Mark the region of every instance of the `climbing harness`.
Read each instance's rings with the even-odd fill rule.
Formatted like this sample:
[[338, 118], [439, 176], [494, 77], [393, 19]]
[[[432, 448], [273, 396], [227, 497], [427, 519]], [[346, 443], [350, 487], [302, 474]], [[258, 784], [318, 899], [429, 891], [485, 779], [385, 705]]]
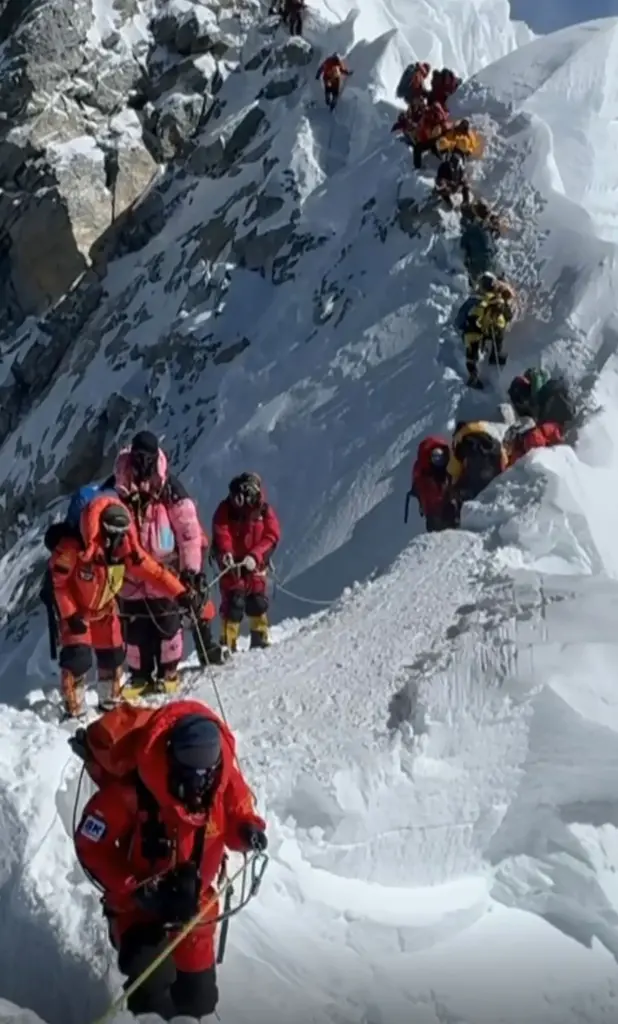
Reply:
[[[105, 1024], [123, 1009], [125, 1003], [148, 979], [163, 962], [202, 922], [210, 910], [223, 895], [224, 897], [224, 911], [213, 923], [224, 922], [244, 908], [258, 893], [269, 858], [265, 853], [254, 853], [249, 856], [245, 855], [243, 865], [233, 874], [218, 883], [218, 888], [197, 913], [178, 933], [136, 979], [128, 985], [120, 996], [114, 1001], [103, 1015], [95, 1020], [92, 1024]], [[227, 917], [224, 918], [228, 892], [240, 877], [243, 877], [243, 886], [239, 904], [227, 912]], [[217, 963], [222, 961], [221, 943], [220, 942]], [[248, 885], [244, 884], [250, 867], [250, 872]]]

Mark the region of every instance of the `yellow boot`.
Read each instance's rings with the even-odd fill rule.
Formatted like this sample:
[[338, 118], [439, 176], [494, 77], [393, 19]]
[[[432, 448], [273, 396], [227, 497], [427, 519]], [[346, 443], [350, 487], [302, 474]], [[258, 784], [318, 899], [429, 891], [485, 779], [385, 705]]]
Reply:
[[266, 614], [249, 617], [250, 629], [250, 648], [267, 648], [271, 643], [269, 633], [269, 626]]
[[220, 643], [225, 646], [233, 653], [237, 651], [238, 640], [240, 633], [241, 624], [237, 622], [233, 622], [229, 620], [222, 620]]
[[158, 682], [157, 688], [161, 691], [169, 695], [173, 695], [179, 690], [181, 681], [177, 668], [164, 671], [163, 677]]
[[146, 696], [152, 687], [152, 679], [146, 675], [139, 672], [139, 670], [130, 670], [129, 674], [129, 678], [122, 689], [122, 698], [126, 701], [130, 701], [138, 700], [142, 697]]

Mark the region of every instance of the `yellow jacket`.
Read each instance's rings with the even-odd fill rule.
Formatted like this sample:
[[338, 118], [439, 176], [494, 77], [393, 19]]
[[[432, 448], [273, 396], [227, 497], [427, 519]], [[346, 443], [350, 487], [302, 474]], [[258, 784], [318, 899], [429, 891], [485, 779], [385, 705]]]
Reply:
[[508, 467], [508, 457], [501, 440], [490, 423], [483, 421], [473, 421], [462, 425], [453, 435], [451, 449], [451, 457], [447, 469], [452, 483], [456, 484], [461, 476], [465, 464], [458, 458], [459, 445], [465, 438], [471, 435], [483, 435], [499, 442], [500, 448], [501, 473]]
[[475, 340], [491, 337], [494, 332], [506, 330], [507, 320], [503, 312], [501, 312], [502, 305], [496, 303], [496, 296], [491, 294], [481, 299], [479, 303], [470, 310], [464, 330], [464, 340]]

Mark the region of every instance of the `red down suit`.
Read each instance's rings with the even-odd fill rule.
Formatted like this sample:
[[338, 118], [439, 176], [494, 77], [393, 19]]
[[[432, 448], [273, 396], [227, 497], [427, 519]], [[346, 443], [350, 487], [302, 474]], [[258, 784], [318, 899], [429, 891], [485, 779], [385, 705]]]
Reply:
[[234, 597], [241, 598], [248, 615], [261, 615], [267, 610], [266, 589], [266, 566], [280, 539], [281, 531], [279, 520], [272, 506], [262, 499], [256, 506], [245, 505], [239, 509], [229, 496], [221, 502], [214, 513], [212, 524], [212, 541], [217, 560], [221, 568], [225, 567], [224, 556], [232, 555], [235, 563], [240, 563], [248, 555], [252, 555], [257, 564], [254, 572], [235, 570], [228, 571], [220, 580], [221, 600], [220, 615], [222, 619], [236, 619], [235, 615], [230, 613], [230, 604], [234, 604]]
[[557, 423], [548, 422], [539, 424], [529, 421], [530, 425], [526, 429], [520, 430], [508, 444], [509, 466], [513, 465], [517, 460], [536, 448], [552, 447], [564, 443], [564, 436], [561, 428]]
[[[200, 867], [202, 886], [200, 900], [202, 907], [212, 899], [225, 850], [246, 851], [246, 842], [241, 837], [242, 825], [250, 823], [261, 829], [266, 829], [265, 821], [256, 814], [252, 794], [236, 763], [234, 737], [226, 725], [200, 702], [182, 701], [164, 707], [154, 715], [137, 761], [137, 775], [158, 805], [158, 821], [172, 841], [167, 855], [155, 861], [145, 858], [143, 851], [144, 813], [140, 808], [136, 785], [120, 781], [109, 783], [88, 801], [75, 834], [76, 853], [82, 866], [104, 890], [103, 901], [114, 943], [117, 947], [123, 934], [136, 925], [148, 924], [154, 919], [138, 905], [134, 895], [140, 884], [191, 859], [197, 830], [207, 826]], [[211, 717], [221, 731], [222, 763], [220, 779], [209, 812], [191, 813], [170, 794], [168, 787], [167, 745], [169, 732], [181, 717], [195, 713]], [[219, 912], [216, 899], [202, 922], [174, 950], [173, 959], [177, 969], [189, 973], [207, 970], [215, 963], [215, 920]], [[87, 826], [94, 819], [97, 824], [96, 830]]]
[[442, 529], [455, 524], [450, 520], [454, 517], [448, 514], [450, 507], [449, 497], [450, 493], [450, 480], [447, 471], [450, 455], [449, 442], [443, 437], [435, 435], [424, 439], [419, 445], [412, 473], [412, 493], [418, 501], [421, 513], [427, 521], [427, 530]]

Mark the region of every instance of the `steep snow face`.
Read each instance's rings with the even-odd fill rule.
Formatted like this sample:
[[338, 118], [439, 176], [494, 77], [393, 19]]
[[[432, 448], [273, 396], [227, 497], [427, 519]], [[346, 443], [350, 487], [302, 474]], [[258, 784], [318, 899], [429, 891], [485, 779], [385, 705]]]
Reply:
[[[400, 526], [399, 502], [412, 448], [425, 429], [442, 429], [455, 410], [462, 391], [450, 370], [433, 391], [436, 341], [465, 284], [444, 246], [456, 227], [446, 221], [443, 235], [415, 220], [414, 202], [427, 196], [427, 181], [411, 182], [408, 154], [388, 135], [394, 108], [386, 104], [411, 53], [395, 23], [403, 10], [376, 6], [365, 39], [358, 25], [372, 12], [314, 10], [307, 26], [307, 42], [290, 40], [271, 19], [251, 32], [242, 55], [243, 74], [229, 74], [181, 169], [170, 167], [127, 219], [126, 254], [112, 262], [103, 281], [87, 282], [45, 321], [24, 327], [3, 367], [0, 386], [18, 405], [7, 417], [0, 458], [7, 485], [2, 514], [17, 538], [5, 534], [4, 580], [19, 578], [18, 588], [6, 588], [4, 605], [12, 614], [28, 596], [36, 606], [36, 574], [19, 571], [25, 553], [35, 565], [38, 515], [57, 494], [106, 471], [118, 442], [144, 421], [161, 433], [174, 462], [198, 497], [206, 522], [233, 472], [248, 464], [263, 473], [286, 527], [278, 571], [289, 578], [323, 562], [307, 597], [327, 602], [347, 583], [388, 565], [410, 534]], [[448, 8], [415, 6], [420, 55], [470, 70], [516, 43], [503, 6], [496, 6], [496, 20], [487, 19], [482, 4], [455, 4]], [[314, 73], [320, 58], [336, 47], [346, 52], [355, 73], [333, 118], [323, 109]], [[13, 678], [49, 672], [43, 639], [34, 653], [29, 626], [18, 619], [12, 627], [8, 674]], [[31, 414], [25, 414], [23, 394], [16, 386], [54, 352], [45, 388]], [[278, 615], [304, 609], [281, 598]], [[351, 559], [349, 544], [357, 527], [361, 530]], [[368, 405], [375, 424], [369, 435], [366, 428]]]
[[[611, 496], [616, 492], [618, 382], [613, 298], [617, 287], [615, 248], [598, 237], [593, 216], [560, 188], [549, 123], [554, 107], [528, 114], [513, 109], [483, 78], [462, 92], [459, 109], [479, 117], [490, 142], [478, 187], [509, 210], [515, 227], [504, 253], [505, 267], [526, 301], [526, 314], [513, 331], [508, 372], [490, 394], [470, 395], [462, 385], [460, 345], [447, 326], [465, 291], [453, 218], [427, 223], [412, 204], [427, 197], [430, 176], [411, 179], [408, 156], [386, 138], [392, 111], [382, 101], [401, 56], [392, 35], [354, 44], [355, 19], [341, 26], [314, 25], [312, 39], [321, 52], [347, 42], [356, 74], [333, 118], [306, 100], [314, 68], [306, 46], [282, 42], [259, 57], [259, 34], [247, 44], [246, 77], [230, 75], [221, 116], [200, 139], [192, 167], [257, 120], [257, 134], [235, 163], [235, 175], [170, 177], [166, 195], [175, 210], [150, 246], [113, 264], [106, 279], [109, 308], [98, 310], [39, 409], [1, 451], [1, 469], [17, 491], [27, 483], [28, 458], [36, 445], [42, 480], [63, 463], [66, 438], [97, 409], [103, 384], [128, 400], [145, 385], [140, 352], [155, 364], [150, 424], [167, 433], [168, 446], [208, 508], [232, 471], [247, 463], [263, 471], [287, 529], [280, 570], [306, 598], [337, 597], [346, 583], [378, 570], [378, 579], [348, 591], [328, 613], [281, 626], [274, 649], [239, 659], [220, 679], [226, 717], [239, 736], [240, 759], [269, 818], [272, 860], [259, 900], [234, 922], [222, 980], [221, 1020], [272, 1024], [292, 998], [298, 1019], [343, 1024], [418, 1021], [424, 1024], [615, 1024], [618, 913], [615, 781], [618, 764], [618, 697], [615, 685], [616, 561]], [[50, 1024], [82, 1024], [103, 1012], [118, 987], [97, 896], [76, 870], [70, 838], [78, 774], [61, 729], [5, 705], [0, 716], [0, 910], [13, 940], [0, 948], [2, 996], [31, 1008]], [[468, 507], [462, 532], [419, 538], [399, 555], [410, 532], [399, 522], [412, 452], [421, 436], [463, 416], [493, 416], [508, 376], [541, 358], [576, 378], [599, 411], [582, 431], [576, 448], [533, 454]], [[20, 697], [19, 665], [45, 678], [44, 648], [29, 633], [4, 647], [3, 696], [9, 702]], [[40, 551], [36, 524], [25, 522], [21, 539], [2, 565], [8, 603], [18, 599], [23, 577]], [[299, 81], [277, 106], [277, 125], [255, 98], [258, 88], [287, 88], [290, 62]], [[217, 704], [209, 677], [189, 682], [187, 692]], [[255, 248], [289, 225], [282, 252]], [[185, 355], [185, 380], [174, 375], [168, 348]], [[206, 345], [222, 358], [202, 368]], [[217, 231], [228, 239], [213, 256]], [[263, 222], [252, 236], [258, 202]]]
[[[307, 27], [308, 42], [291, 41], [265, 24], [249, 36], [243, 54], [243, 74], [229, 76], [219, 93], [220, 106], [200, 135], [183, 171], [171, 172], [144, 204], [163, 224], [153, 242], [111, 263], [105, 282], [106, 294], [62, 359], [60, 370], [34, 412], [5, 437], [0, 462], [9, 484], [6, 510], [37, 508], [59, 488], [104, 471], [120, 437], [145, 420], [162, 435], [175, 464], [199, 500], [206, 521], [232, 474], [247, 465], [262, 473], [286, 528], [276, 570], [306, 602], [280, 593], [274, 615], [299, 614], [336, 597], [344, 586], [387, 567], [411, 534], [401, 521], [401, 496], [407, 488], [411, 457], [420, 437], [471, 411], [495, 416], [495, 401], [471, 397], [462, 385], [460, 345], [447, 326], [467, 287], [456, 248], [457, 219], [417, 215], [428, 194], [429, 176], [411, 177], [408, 153], [388, 134], [394, 109], [379, 97], [392, 96], [404, 63], [400, 34], [390, 30], [368, 42], [359, 40], [359, 14], [333, 26], [318, 12]], [[538, 117], [521, 117], [475, 82], [462, 90], [460, 109], [479, 118], [491, 143], [481, 168], [482, 188], [518, 217], [503, 258], [526, 303], [526, 316], [513, 332], [513, 372], [544, 353], [579, 376], [593, 371], [611, 339], [605, 329], [613, 310], [614, 250], [599, 243], [589, 216], [557, 191], [548, 125]], [[9, 694], [23, 689], [23, 678], [47, 680], [49, 666], [39, 613], [34, 644], [31, 622], [15, 621], [1, 666]], [[347, 52], [354, 74], [333, 117], [322, 108], [313, 72], [318, 58], [335, 47]], [[18, 587], [4, 590], [6, 607], [13, 611], [37, 581], [21, 572], [24, 556], [37, 565], [37, 528], [26, 515], [18, 543], [2, 559], [5, 580], [19, 579]], [[438, 27], [461, 40], [465, 10], [470, 31], [484, 8], [456, 4]], [[14, 361], [17, 365], [44, 344], [48, 324], [23, 332]], [[35, 487], [30, 458], [37, 451]], [[373, 29], [383, 28], [381, 6]]]
[[618, 77], [615, 70], [618, 51], [618, 18], [608, 18], [561, 30], [548, 38], [533, 42], [481, 72], [478, 79], [504, 102], [539, 119], [545, 127], [554, 168], [554, 187], [584, 208], [593, 220], [595, 232], [599, 237], [614, 242], [618, 239], [617, 187], [615, 168], [618, 140], [618, 125], [613, 115], [618, 104]]
[[[394, 30], [394, 45], [405, 66], [412, 60], [426, 60], [435, 66], [450, 66], [458, 69], [465, 78], [535, 37], [533, 33], [525, 24], [512, 21], [508, 0], [468, 0], [462, 3], [452, 0], [442, 3], [435, 0], [386, 0], [382, 3], [356, 5], [352, 0], [325, 0], [323, 9], [328, 16], [342, 22], [358, 9], [359, 13], [355, 27], [354, 41], [370, 41]], [[392, 90], [387, 97], [392, 100]]]

